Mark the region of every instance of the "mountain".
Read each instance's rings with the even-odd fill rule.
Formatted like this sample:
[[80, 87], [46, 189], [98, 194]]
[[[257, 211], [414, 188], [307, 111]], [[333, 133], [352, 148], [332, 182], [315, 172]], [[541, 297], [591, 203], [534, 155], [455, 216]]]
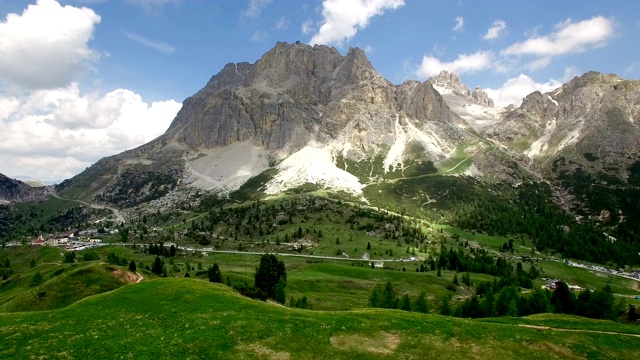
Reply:
[[495, 107], [493, 101], [486, 92], [477, 86], [472, 92], [465, 84], [462, 84], [458, 75], [442, 70], [437, 76], [431, 77], [427, 80], [439, 93], [443, 98], [448, 106], [458, 115], [465, 120], [466, 123], [476, 131], [480, 131], [484, 128], [495, 124], [500, 120], [506, 109], [499, 107]]
[[429, 82], [408, 81], [399, 85], [392, 84], [375, 71], [362, 50], [353, 47], [344, 57], [333, 47], [279, 43], [255, 63], [230, 63], [211, 79], [203, 89], [184, 101], [183, 107], [165, 134], [142, 147], [99, 161], [81, 174], [61, 184], [57, 189], [77, 197], [126, 206], [130, 206], [163, 196], [181, 185], [226, 193], [236, 190], [252, 178], [269, 170], [263, 189], [268, 195], [309, 184], [358, 195], [366, 183], [382, 179], [390, 173], [399, 178], [408, 172], [434, 172], [434, 164], [459, 155], [460, 147], [474, 144], [478, 153], [488, 145], [478, 140], [462, 118], [453, 111]]
[[[640, 133], [635, 122], [638, 115], [638, 81], [625, 80], [610, 74], [588, 73], [546, 94], [535, 92], [526, 97], [520, 107], [513, 109], [497, 108], [482, 89], [469, 90], [456, 74], [443, 72], [425, 82], [409, 81], [394, 86], [374, 69], [362, 50], [353, 47], [343, 56], [333, 47], [279, 43], [254, 63], [230, 63], [210, 79], [204, 88], [186, 100], [166, 133], [142, 147], [100, 160], [79, 175], [55, 187], [63, 196], [129, 208], [161, 198], [160, 208], [182, 201], [203, 190], [226, 195], [243, 188], [243, 193], [277, 194], [294, 189], [315, 190], [323, 188], [370, 200], [379, 184], [388, 184], [384, 191], [391, 191], [405, 180], [435, 175], [467, 175], [483, 180], [468, 186], [497, 183], [514, 184], [529, 180], [542, 181], [553, 189], [553, 201], [572, 213], [588, 217], [610, 212], [610, 221], [624, 219], [635, 207], [626, 200], [640, 181], [640, 163], [638, 157]], [[403, 194], [414, 197], [415, 188], [409, 187]], [[430, 204], [434, 195], [421, 193]]]
[[[640, 186], [640, 130], [636, 121], [640, 111], [640, 81], [623, 79], [613, 74], [603, 74], [596, 72], [589, 72], [545, 94], [535, 92], [527, 96], [520, 107], [508, 113], [503, 120], [485, 131], [487, 137], [507, 148], [512, 156], [541, 177], [556, 184], [575, 198], [570, 207], [584, 214], [605, 212], [623, 215], [619, 195], [633, 189], [628, 186]], [[607, 196], [611, 190], [615, 193], [612, 197]]]
[[42, 194], [42, 189], [37, 189], [25, 183], [18, 180], [12, 179], [0, 173], [0, 203], [31, 200]]

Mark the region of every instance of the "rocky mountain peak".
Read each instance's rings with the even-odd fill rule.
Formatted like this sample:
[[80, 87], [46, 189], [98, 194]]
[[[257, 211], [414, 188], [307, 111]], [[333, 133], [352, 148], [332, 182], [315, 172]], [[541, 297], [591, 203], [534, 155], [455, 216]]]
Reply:
[[[277, 173], [265, 186], [265, 193], [276, 193], [308, 182], [356, 194], [361, 192], [361, 181], [346, 169], [347, 164], [360, 162], [375, 156], [378, 161], [375, 177], [390, 171], [401, 171], [410, 166], [417, 166], [415, 157], [420, 156], [422, 162], [443, 160], [471, 136], [466, 132], [462, 119], [453, 112], [430, 83], [410, 82], [397, 86], [388, 81], [374, 69], [363, 50], [352, 47], [344, 57], [336, 49], [321, 45], [279, 42], [254, 63], [229, 63], [211, 79], [203, 89], [183, 102], [183, 106], [165, 134], [148, 144], [98, 163], [77, 177], [89, 177], [119, 169], [94, 190], [97, 201], [133, 204], [164, 194], [182, 184], [208, 190], [232, 191], [237, 189], [252, 177], [271, 169]], [[135, 183], [136, 188], [148, 190], [134, 199], [125, 191]], [[60, 185], [61, 190], [74, 185], [72, 181]], [[367, 172], [372, 178], [373, 170]]]
[[430, 77], [427, 81], [432, 84], [436, 90], [442, 94], [453, 93], [460, 95], [469, 99], [480, 105], [487, 107], [494, 107], [494, 103], [487, 93], [478, 86], [472, 91], [464, 84], [461, 83], [460, 78], [457, 74], [443, 70], [435, 77]]
[[0, 173], [0, 204], [4, 202], [21, 201], [29, 200], [34, 198], [40, 193], [42, 193], [41, 189], [39, 190], [34, 188], [27, 184], [23, 182], [18, 180], [12, 179]]

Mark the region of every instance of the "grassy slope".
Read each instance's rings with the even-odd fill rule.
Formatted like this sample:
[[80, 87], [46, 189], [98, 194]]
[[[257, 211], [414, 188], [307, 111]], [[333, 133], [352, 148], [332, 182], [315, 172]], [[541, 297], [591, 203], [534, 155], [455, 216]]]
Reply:
[[84, 298], [116, 289], [125, 284], [111, 273], [116, 268], [98, 261], [82, 263], [59, 266], [57, 270], [62, 270], [62, 273], [56, 275], [55, 271], [48, 271], [43, 274], [45, 281], [36, 287], [23, 280], [30, 280], [33, 275], [27, 274], [21, 280], [13, 280], [19, 284], [12, 293], [13, 297], [2, 296], [6, 302], [1, 306], [0, 311], [10, 312], [44, 310], [62, 308]]
[[[124, 285], [122, 281], [115, 277], [112, 272], [116, 267], [100, 261], [81, 262], [72, 264], [64, 264], [60, 249], [49, 247], [17, 247], [4, 249], [0, 254], [3, 257], [9, 257], [15, 273], [6, 280], [0, 281], [0, 312], [7, 312], [41, 310], [61, 308], [86, 297], [112, 290]], [[36, 273], [40, 273], [42, 277], [42, 283], [33, 285], [32, 280]], [[31, 260], [35, 261], [35, 267], [30, 268], [29, 264]]]
[[[225, 358], [242, 359], [269, 358], [289, 359], [336, 358], [361, 359], [390, 358], [488, 358], [497, 359], [528, 358], [637, 358], [640, 338], [615, 334], [539, 331], [518, 326], [385, 310], [365, 310], [346, 312], [319, 312], [289, 309], [240, 297], [224, 286], [191, 279], [160, 279], [124, 287], [115, 291], [85, 299], [65, 309], [43, 312], [0, 314], [0, 358], [54, 357], [59, 358]], [[627, 327], [619, 327], [620, 331], [626, 332]]]

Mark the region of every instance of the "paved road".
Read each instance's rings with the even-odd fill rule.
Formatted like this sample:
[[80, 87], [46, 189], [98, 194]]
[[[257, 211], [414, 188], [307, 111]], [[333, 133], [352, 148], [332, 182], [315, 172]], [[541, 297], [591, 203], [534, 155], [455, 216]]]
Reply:
[[96, 209], [107, 209], [113, 212], [113, 213], [117, 218], [120, 223], [125, 223], [125, 219], [122, 215], [119, 210], [114, 208], [103, 205], [87, 203], [87, 202], [75, 199], [64, 198], [59, 196], [51, 187], [48, 187], [49, 194], [58, 199], [63, 200], [76, 202]]
[[[293, 254], [289, 253], [271, 253], [278, 256], [288, 257], [292, 257], [311, 258], [315, 259], [336, 260], [350, 261], [383, 262], [407, 262], [406, 260], [394, 259], [390, 259], [380, 260], [376, 259], [368, 260], [360, 258], [338, 257], [325, 256], [315, 255]], [[247, 255], [262, 255], [267, 252], [247, 252], [243, 251], [221, 250], [215, 250], [207, 248], [192, 248], [180, 246], [179, 245], [178, 249], [188, 251], [196, 251], [214, 253], [236, 254]]]

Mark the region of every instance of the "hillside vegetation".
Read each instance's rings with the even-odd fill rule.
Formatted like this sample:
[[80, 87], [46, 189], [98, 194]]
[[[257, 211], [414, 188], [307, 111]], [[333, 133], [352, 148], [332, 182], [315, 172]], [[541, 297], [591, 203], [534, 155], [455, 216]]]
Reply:
[[[322, 312], [290, 309], [241, 297], [225, 286], [191, 279], [159, 279], [129, 286], [84, 300], [65, 309], [47, 312], [0, 314], [0, 358], [52, 357], [73, 358], [157, 358], [310, 359], [319, 357], [336, 359], [415, 358], [486, 358], [499, 359], [528, 358], [632, 358], [638, 355], [640, 340], [631, 327], [619, 325], [611, 333], [538, 330], [508, 323], [501, 324], [387, 310], [363, 310], [344, 312]], [[554, 327], [580, 329], [596, 322], [587, 320], [559, 318]], [[536, 324], [535, 318], [529, 323]]]

